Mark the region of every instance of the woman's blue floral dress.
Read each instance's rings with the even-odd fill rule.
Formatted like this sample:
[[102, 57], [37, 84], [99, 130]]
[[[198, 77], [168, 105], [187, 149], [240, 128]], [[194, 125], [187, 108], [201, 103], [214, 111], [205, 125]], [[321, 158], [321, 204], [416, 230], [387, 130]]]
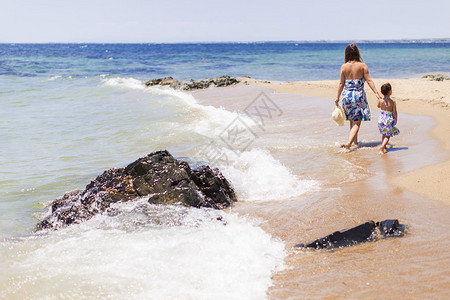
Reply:
[[347, 120], [358, 121], [360, 120], [365, 121], [371, 121], [371, 116], [370, 109], [367, 102], [366, 95], [364, 89], [364, 84], [365, 80], [364, 77], [360, 79], [349, 80], [345, 80], [345, 85], [342, 94], [342, 99], [343, 107]]

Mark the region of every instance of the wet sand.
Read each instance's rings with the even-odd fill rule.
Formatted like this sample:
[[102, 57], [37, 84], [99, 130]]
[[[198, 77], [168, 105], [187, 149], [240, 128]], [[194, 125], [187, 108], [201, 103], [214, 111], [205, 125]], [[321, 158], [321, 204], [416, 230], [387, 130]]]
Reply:
[[[383, 83], [390, 82], [393, 89], [392, 99], [396, 100], [399, 112], [401, 112], [417, 115], [424, 115], [432, 117], [437, 123], [435, 127], [431, 130], [431, 134], [442, 144], [443, 149], [447, 151], [447, 157], [450, 152], [450, 81], [431, 81], [427, 79], [422, 79], [415, 78], [411, 79], [374, 79], [375, 86], [379, 89]], [[393, 177], [391, 182], [403, 188], [406, 188], [425, 197], [450, 204], [450, 156], [447, 160], [441, 163], [412, 171], [407, 174], [403, 174]], [[313, 97], [322, 97], [332, 100], [336, 99], [338, 80], [318, 81], [278, 82], [271, 83], [267, 81], [248, 78], [240, 78], [246, 82], [267, 88], [274, 89], [278, 92], [285, 93], [297, 93]], [[372, 110], [377, 110], [376, 105], [376, 98], [370, 89], [366, 84], [365, 88], [369, 104]]]
[[[445, 101], [427, 103], [422, 110], [423, 101], [401, 101], [397, 98], [400, 113], [399, 126], [402, 132], [398, 139], [392, 140], [393, 147], [387, 155], [378, 155], [378, 136], [371, 127], [376, 126], [376, 117], [371, 125], [362, 124], [360, 138], [363, 142], [363, 147], [349, 153], [341, 153], [338, 147], [317, 145], [310, 150], [302, 143], [292, 148], [279, 147], [271, 142], [277, 138], [283, 145], [283, 136], [302, 141], [303, 133], [283, 124], [296, 122], [296, 116], [305, 112], [316, 111], [327, 116], [331, 113], [337, 82], [323, 82], [283, 84], [254, 81], [248, 86], [244, 85], [222, 89], [211, 89], [194, 93], [199, 102], [216, 106], [222, 106], [229, 110], [241, 110], [260, 91], [255, 87], [264, 87], [264, 91], [284, 110], [283, 118], [265, 129], [266, 138], [256, 145], [269, 149], [270, 153], [301, 178], [307, 178], [308, 174], [322, 183], [320, 190], [282, 201], [238, 202], [231, 211], [262, 219], [262, 228], [285, 243], [288, 256], [286, 260], [287, 268], [273, 275], [273, 285], [267, 293], [270, 299], [353, 298], [422, 298], [441, 299], [450, 297], [450, 213], [448, 181], [448, 133], [448, 108]], [[368, 220], [378, 221], [395, 218], [408, 225], [408, 232], [404, 237], [386, 239], [332, 251], [320, 251], [300, 250], [293, 246], [298, 243], [307, 242], [339, 230], [357, 225]], [[323, 126], [315, 129], [316, 135], [327, 135], [326, 139], [331, 140], [336, 135], [344, 141], [348, 133], [348, 125], [341, 127], [318, 121]], [[354, 166], [353, 176], [349, 177], [343, 165]], [[376, 112], [373, 96], [367, 91], [371, 109]], [[444, 176], [436, 182], [427, 173]], [[395, 95], [396, 80], [389, 80], [393, 86]], [[421, 111], [422, 116], [406, 114]], [[303, 98], [299, 94], [319, 98]], [[318, 88], [312, 89], [311, 84]]]

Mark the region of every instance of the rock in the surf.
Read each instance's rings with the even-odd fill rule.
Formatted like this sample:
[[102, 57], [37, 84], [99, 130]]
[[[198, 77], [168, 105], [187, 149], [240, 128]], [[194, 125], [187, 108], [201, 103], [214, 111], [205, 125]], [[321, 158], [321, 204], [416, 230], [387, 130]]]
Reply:
[[148, 86], [159, 85], [165, 86], [163, 85], [169, 85], [174, 83], [174, 79], [171, 77], [167, 77], [165, 78], [159, 78], [150, 80], [146, 82], [147, 87]]
[[397, 219], [390, 219], [379, 222], [369, 221], [354, 227], [335, 232], [326, 236], [305, 244], [299, 244], [295, 247], [322, 249], [330, 249], [350, 246], [369, 241], [374, 241], [381, 237], [385, 238], [388, 237], [399, 237], [404, 235], [406, 229], [406, 225], [402, 224], [401, 225]]
[[439, 81], [450, 80], [450, 77], [444, 74], [428, 74], [423, 76], [422, 77], [422, 78], [427, 79], [431, 81]]
[[186, 90], [190, 90], [205, 89], [212, 85], [218, 87], [224, 87], [232, 85], [239, 83], [238, 79], [225, 75], [220, 77], [212, 79], [192, 80], [175, 80], [171, 77], [153, 79], [146, 82], [145, 85], [148, 86], [160, 85], [161, 86], [169, 86], [174, 89]]
[[195, 207], [208, 207], [218, 209], [227, 207], [237, 200], [231, 185], [217, 168], [212, 169], [208, 166], [204, 166], [197, 169], [191, 169], [187, 162], [175, 159], [168, 151], [162, 150], [150, 154], [135, 161], [124, 168], [107, 170], [87, 185], [84, 191], [77, 190], [66, 194], [62, 197], [55, 200], [51, 205], [51, 214], [37, 224], [36, 229], [51, 228], [55, 229], [75, 223], [80, 223], [91, 218], [95, 215], [107, 211], [111, 204], [120, 201], [129, 201], [141, 197], [148, 197], [148, 202], [154, 204], [180, 204]]

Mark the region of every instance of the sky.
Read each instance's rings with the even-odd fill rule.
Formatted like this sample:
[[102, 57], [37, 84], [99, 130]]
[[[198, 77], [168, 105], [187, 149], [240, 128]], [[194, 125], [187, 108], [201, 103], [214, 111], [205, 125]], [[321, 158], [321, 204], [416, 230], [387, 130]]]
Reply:
[[224, 1], [204, 0], [181, 1], [177, 0], [48, 0], [0, 0], [0, 43], [45, 43], [49, 42], [102, 43], [166, 43], [189, 42], [268, 41], [366, 40], [450, 38], [450, 0], [374, 0], [370, 1], [326, 0], [258, 0], [228, 0]]

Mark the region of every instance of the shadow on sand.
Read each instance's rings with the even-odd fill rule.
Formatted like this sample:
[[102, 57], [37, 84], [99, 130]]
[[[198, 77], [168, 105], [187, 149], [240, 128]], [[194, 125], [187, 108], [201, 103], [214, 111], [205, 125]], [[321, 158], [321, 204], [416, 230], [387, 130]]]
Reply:
[[372, 148], [379, 147], [381, 144], [381, 142], [359, 142], [358, 145], [359, 148]]
[[[358, 144], [359, 148], [376, 148], [382, 145], [381, 141], [374, 141], [372, 142], [359, 142]], [[389, 145], [388, 143], [387, 148], [389, 152], [395, 151], [406, 150], [410, 149], [407, 147], [395, 147], [394, 145], [390, 144]]]
[[407, 150], [410, 148], [406, 147], [395, 147], [391, 145], [392, 146], [388, 148], [388, 152], [391, 152], [403, 150]]

